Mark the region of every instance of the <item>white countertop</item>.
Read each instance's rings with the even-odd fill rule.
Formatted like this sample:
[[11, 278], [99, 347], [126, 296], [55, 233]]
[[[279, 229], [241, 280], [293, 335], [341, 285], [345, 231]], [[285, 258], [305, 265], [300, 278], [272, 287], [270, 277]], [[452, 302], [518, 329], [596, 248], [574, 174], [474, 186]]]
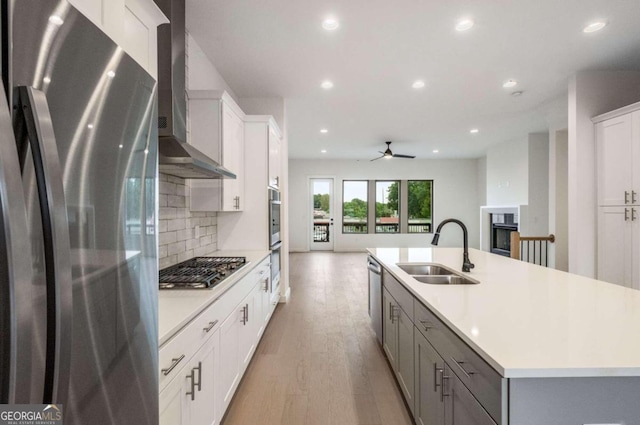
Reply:
[[263, 261], [270, 254], [269, 250], [264, 251], [218, 251], [212, 252], [207, 256], [232, 257], [246, 257], [247, 264], [238, 271], [231, 275], [220, 284], [211, 289], [171, 290], [159, 290], [158, 321], [159, 346], [161, 346], [220, 296]]
[[400, 262], [431, 262], [445, 265], [457, 271], [462, 269], [462, 248], [379, 248], [367, 250], [375, 257], [403, 284], [495, 369], [506, 378], [544, 377], [640, 376], [640, 291], [534, 265], [474, 249], [470, 249], [470, 257], [475, 266], [468, 275], [481, 282], [476, 285], [432, 285], [419, 282], [395, 265]]

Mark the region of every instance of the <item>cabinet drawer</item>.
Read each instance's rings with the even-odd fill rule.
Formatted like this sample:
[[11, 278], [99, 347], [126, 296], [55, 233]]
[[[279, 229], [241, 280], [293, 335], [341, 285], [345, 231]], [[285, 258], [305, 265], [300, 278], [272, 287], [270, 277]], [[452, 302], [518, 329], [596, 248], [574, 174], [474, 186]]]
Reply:
[[450, 368], [480, 402], [497, 423], [502, 423], [502, 405], [503, 385], [506, 385], [506, 380], [502, 377], [477, 354], [468, 346], [428, 309], [416, 300], [415, 305], [415, 325], [442, 357]]
[[382, 274], [383, 285], [389, 292], [412, 322], [414, 321], [414, 299], [411, 293], [401, 284], [387, 271], [383, 267], [383, 276]]

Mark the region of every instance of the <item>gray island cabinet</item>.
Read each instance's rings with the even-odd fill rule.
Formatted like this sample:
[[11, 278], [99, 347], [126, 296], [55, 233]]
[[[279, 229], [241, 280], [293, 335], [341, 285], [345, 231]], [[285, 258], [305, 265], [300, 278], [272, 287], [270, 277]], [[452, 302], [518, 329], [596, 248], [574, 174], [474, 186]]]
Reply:
[[[618, 308], [624, 313], [610, 318], [611, 333], [624, 333], [615, 341], [623, 341], [627, 330], [638, 330], [638, 323], [616, 330], [617, 321], [636, 318], [640, 311], [640, 296], [634, 292], [618, 294], [618, 288], [608, 284], [563, 273], [553, 288], [545, 285], [558, 272], [504, 258], [491, 258], [488, 253], [473, 252], [478, 272], [469, 274], [481, 282], [477, 285], [427, 285], [417, 281], [397, 267], [397, 263], [409, 262], [438, 263], [455, 269], [462, 251], [449, 248], [421, 249], [379, 249], [368, 250], [382, 265], [383, 348], [408, 406], [417, 424], [426, 425], [598, 425], [605, 424], [640, 425], [640, 357], [630, 363], [639, 341], [611, 345], [612, 340], [593, 331], [590, 345], [585, 343], [589, 330], [577, 336], [571, 333], [572, 327], [589, 326], [591, 322], [581, 316], [583, 310], [567, 305], [563, 315], [553, 291], [573, 292], [566, 284], [573, 279], [584, 279], [584, 284], [598, 285], [585, 290], [606, 298], [610, 292], [632, 298]], [[503, 289], [499, 270], [506, 274], [505, 281], [514, 281], [506, 299], [483, 302], [492, 292]], [[544, 295], [536, 294], [528, 284], [517, 283], [517, 270], [527, 274], [527, 278], [539, 283]], [[521, 314], [516, 317], [514, 308], [503, 305], [510, 297], [515, 304], [537, 301], [535, 308], [519, 307]], [[603, 307], [590, 315], [599, 321], [612, 312]], [[622, 350], [632, 351], [607, 357], [602, 354]], [[554, 355], [567, 357], [563, 359], [548, 359]], [[601, 299], [606, 306], [614, 300]], [[552, 314], [556, 321], [544, 319]], [[554, 306], [545, 306], [543, 301], [550, 302]], [[556, 347], [561, 353], [547, 348]], [[576, 302], [581, 300], [568, 296]]]

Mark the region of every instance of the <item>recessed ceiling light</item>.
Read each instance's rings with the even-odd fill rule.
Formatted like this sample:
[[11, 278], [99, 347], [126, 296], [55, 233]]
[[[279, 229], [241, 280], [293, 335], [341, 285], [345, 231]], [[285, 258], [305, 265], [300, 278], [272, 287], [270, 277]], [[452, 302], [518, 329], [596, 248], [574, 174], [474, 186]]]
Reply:
[[413, 88], [416, 89], [424, 88], [425, 86], [425, 82], [421, 80], [416, 80], [412, 85]]
[[473, 129], [471, 129], [470, 132], [472, 134], [477, 134], [479, 131], [479, 129], [475, 128]]
[[439, 153], [439, 150], [435, 149], [434, 151], [433, 149], [433, 153], [437, 153], [435, 154]]
[[325, 134], [328, 133], [328, 129], [324, 128], [320, 130], [320, 134], [321, 133]]
[[326, 80], [321, 83], [321, 87], [326, 90], [331, 89], [333, 87], [333, 83], [330, 81]]
[[148, 148], [147, 150], [146, 148], [144, 151], [145, 154], [148, 154], [149, 152]]
[[64, 22], [64, 20], [59, 16], [55, 15], [51, 15], [48, 20], [49, 20], [49, 22], [57, 26], [61, 26]]
[[120, 143], [119, 148], [122, 149], [123, 147], [122, 143], [121, 145]]
[[503, 87], [506, 88], [510, 88], [514, 87], [518, 84], [516, 80], [510, 79], [503, 83]]
[[336, 30], [339, 26], [339, 22], [336, 19], [332, 18], [327, 18], [322, 22], [322, 26], [325, 30], [330, 31]]
[[94, 125], [93, 124], [89, 124], [88, 123], [87, 128], [92, 129], [94, 128]]
[[321, 152], [322, 153], [327, 153], [327, 150], [326, 149], [322, 149]]
[[470, 29], [474, 26], [474, 21], [470, 19], [463, 19], [459, 21], [458, 21], [455, 27], [456, 30], [460, 32], [466, 31]]
[[114, 78], [116, 74], [114, 71], [109, 71], [108, 70], [107, 75], [109, 78]]
[[607, 24], [607, 22], [603, 21], [599, 21], [588, 24], [583, 30], [584, 33], [591, 33], [596, 32], [604, 28]]
[[44, 83], [47, 84], [51, 83], [51, 78], [49, 77], [44, 77], [43, 80]]

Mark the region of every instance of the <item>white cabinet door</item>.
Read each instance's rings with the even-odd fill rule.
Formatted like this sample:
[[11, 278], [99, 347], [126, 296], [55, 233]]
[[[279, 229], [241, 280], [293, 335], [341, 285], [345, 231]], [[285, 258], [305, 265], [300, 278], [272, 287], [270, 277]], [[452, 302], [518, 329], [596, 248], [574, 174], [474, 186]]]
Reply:
[[245, 202], [244, 151], [244, 116], [241, 110], [226, 92], [189, 90], [189, 131], [188, 142], [235, 174], [237, 179], [195, 179], [190, 181], [190, 211], [243, 211]]
[[250, 360], [257, 341], [257, 324], [261, 321], [257, 314], [256, 304], [256, 296], [259, 296], [259, 284], [256, 284], [249, 295], [243, 300], [243, 307], [245, 312], [245, 316], [242, 322], [242, 327], [240, 330], [240, 339], [239, 343], [240, 347], [241, 371], [244, 371]]
[[[190, 425], [217, 425], [220, 419], [220, 415], [215, 402], [218, 388], [220, 335], [218, 330], [212, 336], [195, 355], [189, 365], [187, 370], [187, 374], [194, 372], [195, 378], [194, 399], [190, 401]], [[187, 385], [191, 385], [190, 378]]]
[[160, 410], [159, 415], [159, 425], [186, 425], [190, 424], [190, 415], [189, 396], [186, 395], [186, 381], [184, 376], [187, 368], [184, 367], [178, 370], [174, 380], [167, 385], [159, 395], [159, 406]]
[[625, 205], [640, 202], [638, 187], [633, 187], [633, 168], [636, 151], [638, 147], [634, 146], [632, 135], [632, 114], [628, 114], [598, 123], [596, 129], [598, 172], [598, 206]]
[[[615, 207], [599, 207], [598, 216], [598, 279], [626, 286], [632, 286], [632, 269], [633, 265], [632, 238], [633, 227], [637, 221], [637, 207], [635, 213], [631, 207], [619, 206]], [[637, 264], [640, 260], [636, 259]]]
[[397, 370], [398, 335], [397, 313], [399, 309], [395, 301], [387, 290], [383, 289], [383, 348], [385, 352], [393, 370]]
[[276, 132], [275, 129], [269, 126], [268, 144], [269, 146], [269, 186], [276, 187], [280, 187], [281, 177], [281, 165], [282, 161], [281, 156], [281, 142], [280, 138]]
[[241, 337], [244, 318], [244, 303], [241, 303], [231, 314], [220, 327], [220, 372], [219, 393], [215, 396], [218, 401], [218, 411], [224, 412], [230, 402], [240, 378], [240, 367], [241, 363], [240, 352], [240, 335]]
[[223, 165], [237, 175], [237, 179], [223, 179], [223, 211], [242, 211], [245, 199], [244, 194], [244, 122], [227, 103], [223, 101], [222, 108], [222, 151]]
[[415, 401], [414, 398], [414, 328], [413, 323], [405, 312], [398, 307], [396, 320], [398, 333], [397, 366], [396, 375], [406, 401], [413, 414]]

